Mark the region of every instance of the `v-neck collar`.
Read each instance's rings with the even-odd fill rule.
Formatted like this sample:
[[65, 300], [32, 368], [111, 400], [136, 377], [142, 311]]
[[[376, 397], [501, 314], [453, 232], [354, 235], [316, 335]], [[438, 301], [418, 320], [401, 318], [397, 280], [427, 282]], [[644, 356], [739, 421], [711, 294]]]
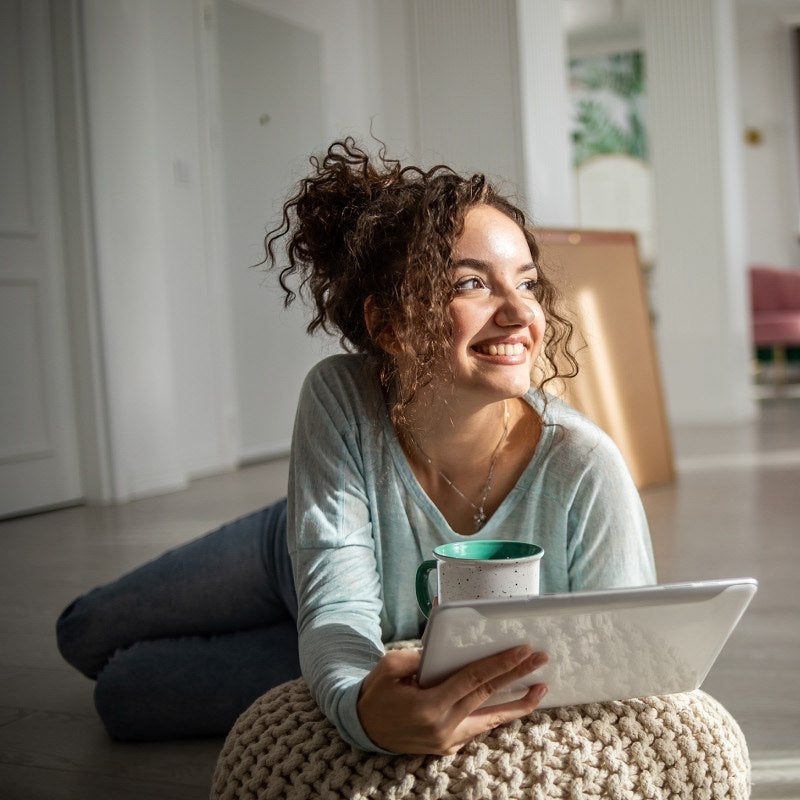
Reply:
[[443, 514], [425, 491], [414, 473], [403, 450], [385, 405], [382, 417], [385, 439], [388, 444], [395, 466], [409, 494], [413, 497], [419, 508], [434, 524], [437, 529], [445, 533], [453, 540], [494, 538], [510, 515], [522, 496], [526, 495], [539, 469], [539, 465], [550, 448], [554, 434], [553, 425], [549, 424], [548, 415], [541, 390], [530, 389], [522, 398], [539, 416], [541, 420], [539, 441], [532, 457], [515, 484], [480, 530], [472, 534], [461, 534], [453, 530]]

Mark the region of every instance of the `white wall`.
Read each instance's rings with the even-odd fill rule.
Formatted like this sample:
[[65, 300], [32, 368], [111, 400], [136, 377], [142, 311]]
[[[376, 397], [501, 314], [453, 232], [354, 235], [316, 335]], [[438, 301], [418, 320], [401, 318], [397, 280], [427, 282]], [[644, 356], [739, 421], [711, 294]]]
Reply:
[[[220, 67], [219, 114], [221, 164], [226, 243], [223, 267], [228, 284], [234, 343], [232, 357], [238, 398], [240, 458], [247, 460], [285, 453], [290, 445], [294, 411], [306, 372], [321, 358], [321, 337], [307, 337], [308, 311], [300, 300], [285, 310], [277, 274], [264, 266], [264, 230], [276, 228], [281, 218], [282, 202], [296, 181], [307, 173], [309, 153], [319, 152], [324, 143], [321, 118], [321, 35], [235, 0], [218, 0], [213, 27]], [[276, 254], [282, 257], [284, 240], [280, 242]]]
[[211, 210], [205, 200], [218, 189], [203, 165], [209, 156], [205, 140], [207, 120], [203, 115], [202, 96], [198, 89], [200, 22], [192, 0], [153, 4], [151, 23], [155, 83], [154, 108], [156, 121], [157, 191], [159, 206], [159, 244], [167, 295], [175, 426], [179, 463], [187, 477], [223, 469], [234, 463], [237, 403], [229, 371], [230, 344], [227, 281], [218, 261]]
[[323, 76], [323, 131], [325, 141], [349, 134], [361, 137], [368, 133], [371, 116], [381, 116], [377, 75], [374, 59], [376, 52], [375, 43], [376, 10], [371, 0], [338, 0], [332, 3], [325, 0], [242, 0], [242, 4], [267, 13], [321, 35]]
[[110, 434], [110, 447], [115, 456], [112, 463], [112, 492], [117, 499], [148, 491], [153, 486], [179, 486], [184, 480], [177, 455], [176, 423], [168, 297], [161, 240], [158, 160], [151, 22], [147, 3], [134, 6], [88, 0], [84, 5], [84, 34], [87, 81], [87, 111], [90, 134], [95, 247], [99, 284]]
[[731, 423], [753, 418], [755, 410], [749, 373], [750, 352], [745, 277], [741, 125], [735, 86], [736, 62], [734, 11], [731, 0], [665, 0], [645, 6], [643, 25], [648, 87], [648, 118], [654, 178], [655, 229], [658, 242], [652, 281], [658, 343], [669, 416], [674, 423]]
[[747, 262], [800, 267], [800, 176], [798, 126], [798, 64], [792, 53], [791, 25], [800, 26], [800, 0], [766, 0], [760, 3], [746, 0], [739, 3], [738, 28], [742, 116], [743, 126], [755, 128], [762, 134], [761, 144], [745, 146], [747, 229]]
[[520, 186], [530, 218], [534, 224], [544, 227], [570, 227], [576, 225], [577, 207], [571, 168], [572, 156], [568, 132], [570, 111], [569, 107], [566, 41], [564, 26], [564, 9], [561, 0], [516, 0], [516, 29], [518, 61], [521, 142], [523, 175]]
[[109, 497], [117, 500], [183, 486], [191, 475], [231, 467], [235, 462], [231, 435], [232, 393], [223, 364], [229, 333], [224, 319], [220, 319], [219, 281], [215, 279], [208, 236], [213, 227], [207, 217], [197, 80], [196, 7], [192, 0], [128, 3], [118, 0], [84, 0], [82, 11], [86, 74], [86, 97], [95, 263], [101, 329], [99, 333], [109, 432]]
[[481, 0], [439, 0], [433, 3], [422, 0], [411, 0], [409, 5], [412, 16], [412, 61], [416, 94], [416, 108], [412, 108], [412, 116], [416, 118], [421, 155], [427, 163], [446, 163], [463, 172], [485, 172], [520, 185], [523, 177], [518, 84], [516, 62], [516, 40], [513, 2], [507, 0], [486, 3]]

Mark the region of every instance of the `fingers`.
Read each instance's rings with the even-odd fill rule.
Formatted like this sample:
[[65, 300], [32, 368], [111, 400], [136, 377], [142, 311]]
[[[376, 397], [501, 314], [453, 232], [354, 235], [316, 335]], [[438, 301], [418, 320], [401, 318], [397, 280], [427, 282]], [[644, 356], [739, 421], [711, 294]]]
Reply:
[[474, 727], [475, 731], [472, 735], [492, 729], [500, 725], [518, 718], [533, 711], [541, 702], [547, 693], [547, 686], [543, 684], [535, 684], [530, 686], [524, 697], [508, 702], [477, 709], [465, 719], [473, 723], [468, 727]]
[[547, 654], [540, 652], [533, 653], [529, 646], [522, 646], [473, 662], [457, 672], [437, 687], [442, 693], [442, 702], [448, 706], [452, 706], [455, 712], [465, 717], [475, 711], [495, 693], [523, 678], [547, 663]]
[[526, 695], [519, 700], [478, 709], [464, 719], [453, 732], [453, 737], [461, 741], [461, 746], [480, 734], [487, 732], [501, 725], [527, 715], [536, 709], [547, 692], [547, 687], [543, 684], [536, 684], [530, 687]]
[[376, 745], [395, 752], [448, 754], [456, 752], [474, 736], [532, 711], [543, 697], [543, 686], [532, 687], [523, 698], [484, 709], [479, 707], [486, 699], [545, 663], [547, 659], [545, 654], [532, 652], [529, 646], [510, 650], [472, 663], [437, 686], [421, 690], [415, 678], [422, 656], [419, 650], [389, 651], [363, 681], [357, 707], [360, 720], [365, 732]]

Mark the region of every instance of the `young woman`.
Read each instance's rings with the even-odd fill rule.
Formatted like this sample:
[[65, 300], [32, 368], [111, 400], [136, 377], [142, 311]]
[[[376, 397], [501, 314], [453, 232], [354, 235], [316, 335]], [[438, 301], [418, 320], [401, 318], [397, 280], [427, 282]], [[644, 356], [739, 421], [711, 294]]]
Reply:
[[289, 303], [294, 279], [316, 309], [308, 330], [337, 330], [350, 354], [329, 357], [311, 370], [301, 392], [292, 444], [288, 499], [196, 540], [73, 602], [58, 621], [59, 646], [66, 659], [97, 681], [95, 695], [98, 710], [112, 737], [140, 739], [223, 733], [257, 695], [301, 671], [319, 705], [347, 741], [365, 750], [411, 753], [454, 753], [475, 735], [534, 710], [547, 688], [536, 684], [522, 700], [480, 709], [490, 694], [542, 665], [547, 657], [523, 647], [475, 662], [436, 687], [424, 690], [415, 683], [418, 651], [384, 651], [384, 642], [418, 637], [422, 623], [414, 593], [415, 568], [437, 545], [467, 537], [518, 539], [543, 545], [542, 593], [653, 583], [655, 576], [647, 523], [635, 488], [616, 446], [597, 427], [542, 389], [571, 359], [567, 348], [571, 326], [557, 310], [555, 293], [540, 264], [538, 247], [522, 213], [479, 175], [463, 178], [444, 166], [426, 171], [362, 151], [351, 139], [334, 143], [285, 205], [282, 225], [266, 239], [268, 261], [277, 264], [276, 245], [285, 238], [288, 262], [279, 275]]

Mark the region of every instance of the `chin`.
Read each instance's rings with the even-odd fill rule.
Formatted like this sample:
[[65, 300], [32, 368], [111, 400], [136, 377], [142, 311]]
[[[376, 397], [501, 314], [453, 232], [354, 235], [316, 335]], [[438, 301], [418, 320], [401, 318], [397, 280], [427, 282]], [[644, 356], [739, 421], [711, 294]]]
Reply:
[[521, 380], [516, 382], [506, 383], [505, 385], [497, 387], [497, 393], [504, 399], [511, 399], [521, 397], [525, 395], [531, 387], [532, 384], [530, 380]]
[[532, 382], [532, 378], [529, 370], [525, 369], [524, 373], [522, 370], [518, 375], [513, 376], [507, 384], [510, 397], [518, 397], [523, 395], [531, 388]]
[[527, 367], [514, 374], [491, 374], [484, 370], [475, 371], [467, 381], [459, 384], [465, 389], [471, 385], [471, 391], [478, 391], [482, 394], [491, 394], [494, 400], [510, 399], [523, 396], [532, 387], [532, 378]]

